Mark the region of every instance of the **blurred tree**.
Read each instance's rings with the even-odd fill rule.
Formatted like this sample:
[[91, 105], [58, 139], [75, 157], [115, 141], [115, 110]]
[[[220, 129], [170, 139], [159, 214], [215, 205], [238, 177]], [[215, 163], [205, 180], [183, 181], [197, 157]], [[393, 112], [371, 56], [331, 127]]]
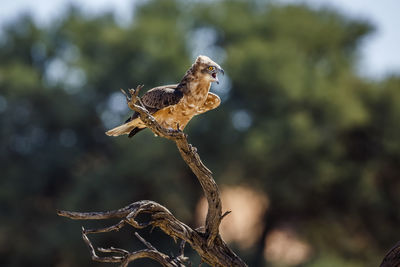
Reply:
[[[198, 186], [171, 143], [155, 138], [147, 130], [133, 139], [106, 137], [103, 132], [126, 118], [129, 112], [118, 89], [132, 87], [142, 83], [147, 87], [179, 81], [190, 64], [195, 45], [211, 42], [205, 51], [221, 63], [228, 75], [215, 90], [224, 99], [221, 107], [192, 121], [186, 131], [220, 184], [245, 184], [263, 189], [270, 199], [263, 235], [255, 247], [243, 252], [250, 266], [264, 266], [265, 239], [271, 230], [282, 225], [290, 225], [312, 246], [313, 254], [302, 266], [377, 266], [385, 253], [399, 238], [395, 234], [400, 221], [399, 205], [400, 141], [399, 76], [388, 77], [380, 82], [360, 78], [355, 71], [360, 41], [372, 31], [370, 23], [345, 17], [330, 9], [312, 9], [303, 5], [277, 5], [261, 1], [244, 1], [192, 2], [167, 0], [163, 1], [145, 1], [136, 8], [132, 24], [120, 26], [111, 13], [90, 17], [71, 6], [64, 15], [46, 28], [39, 28], [30, 17], [24, 16], [3, 29], [0, 42], [0, 163], [1, 172], [0, 189], [0, 264], [7, 266], [82, 266], [92, 264], [76, 230], [80, 226], [56, 217], [55, 208], [75, 210], [101, 210], [112, 209], [140, 199], [152, 199], [165, 205], [183, 221], [193, 223], [193, 211], [200, 194]], [[130, 247], [141, 246], [123, 233], [120, 240], [116, 237], [100, 239], [94, 242]], [[140, 234], [166, 253], [172, 250], [167, 236]], [[150, 262], [142, 261], [143, 266], [157, 266]]]

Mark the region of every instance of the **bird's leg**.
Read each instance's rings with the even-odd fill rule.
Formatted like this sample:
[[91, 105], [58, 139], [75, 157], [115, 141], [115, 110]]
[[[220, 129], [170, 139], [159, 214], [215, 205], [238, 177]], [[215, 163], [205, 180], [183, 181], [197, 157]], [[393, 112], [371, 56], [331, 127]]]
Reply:
[[176, 127], [175, 129], [172, 127], [170, 127], [166, 128], [168, 132], [172, 134], [177, 133], [183, 133], [183, 132], [180, 128], [180, 124], [178, 123], [176, 123]]
[[182, 132], [182, 129], [181, 131], [180, 126], [178, 122], [176, 126], [176, 131], [181, 132]]

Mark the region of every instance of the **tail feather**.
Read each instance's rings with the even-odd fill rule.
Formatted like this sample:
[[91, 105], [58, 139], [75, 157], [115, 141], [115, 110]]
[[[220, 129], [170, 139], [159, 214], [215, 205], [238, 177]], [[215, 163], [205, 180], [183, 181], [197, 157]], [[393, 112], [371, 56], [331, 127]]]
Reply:
[[136, 119], [131, 121], [114, 128], [106, 132], [107, 135], [110, 136], [117, 136], [125, 134], [128, 134], [133, 130], [139, 126], [139, 119]]

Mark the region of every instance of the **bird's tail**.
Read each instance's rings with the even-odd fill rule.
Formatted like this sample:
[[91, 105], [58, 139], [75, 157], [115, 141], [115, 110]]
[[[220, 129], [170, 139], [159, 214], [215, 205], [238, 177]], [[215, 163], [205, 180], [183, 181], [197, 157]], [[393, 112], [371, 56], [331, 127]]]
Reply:
[[110, 136], [117, 136], [125, 134], [129, 134], [130, 132], [136, 128], [143, 128], [142, 124], [139, 118], [137, 118], [131, 121], [114, 128], [106, 132], [107, 135]]

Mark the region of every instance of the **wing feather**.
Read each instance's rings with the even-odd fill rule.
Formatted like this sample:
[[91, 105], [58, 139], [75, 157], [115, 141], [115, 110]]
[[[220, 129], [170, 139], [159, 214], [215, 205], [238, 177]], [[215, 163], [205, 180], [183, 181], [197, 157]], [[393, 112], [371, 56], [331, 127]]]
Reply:
[[177, 104], [183, 96], [182, 91], [176, 89], [179, 84], [171, 85], [157, 87], [150, 90], [143, 95], [141, 99], [144, 105], [150, 110], [154, 112], [168, 106]]

